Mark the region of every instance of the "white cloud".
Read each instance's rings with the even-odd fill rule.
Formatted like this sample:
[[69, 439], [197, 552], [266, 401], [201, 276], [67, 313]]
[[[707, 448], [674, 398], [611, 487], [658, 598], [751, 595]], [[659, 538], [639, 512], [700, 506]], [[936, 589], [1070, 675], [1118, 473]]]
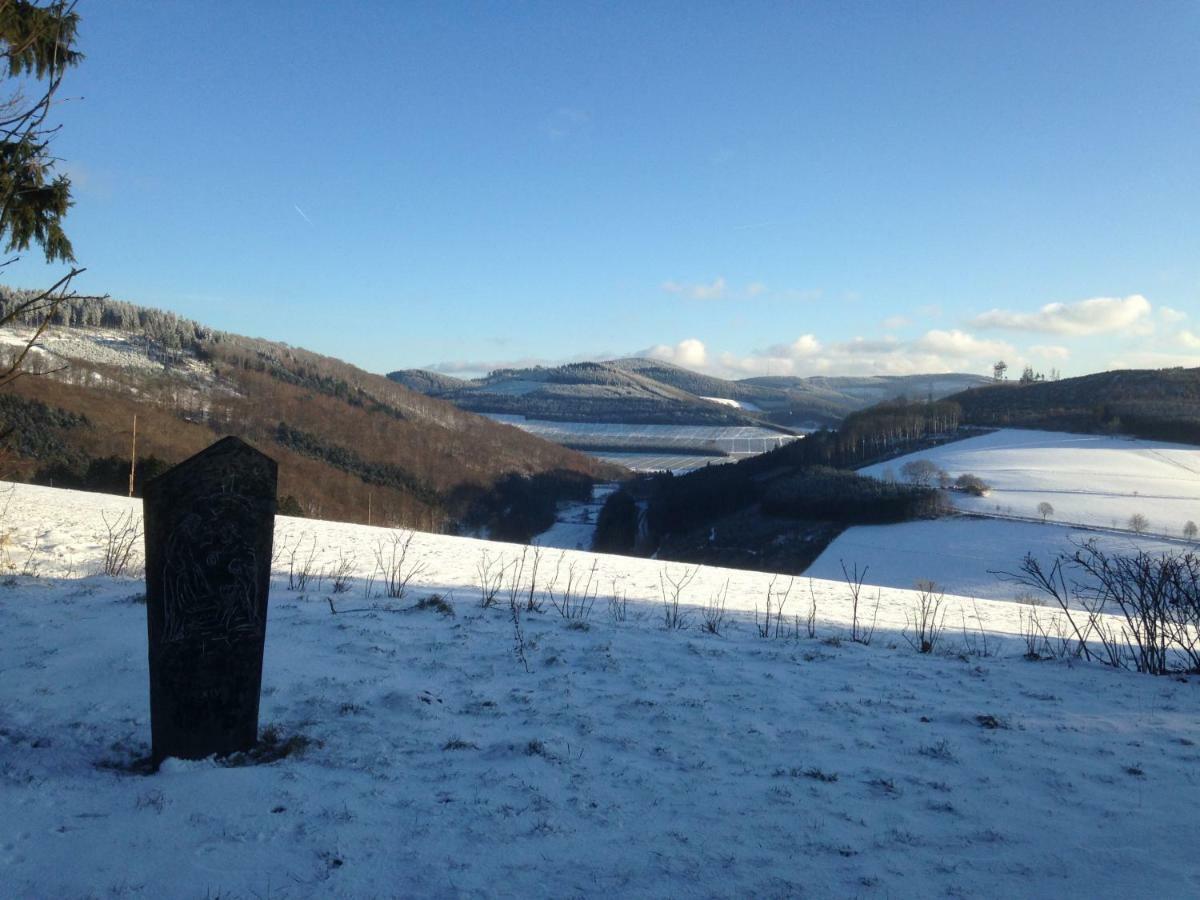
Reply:
[[1017, 363], [1022, 360], [1017, 350], [1006, 342], [980, 339], [962, 331], [931, 330], [915, 340], [902, 341], [893, 336], [878, 338], [857, 337], [848, 341], [824, 344], [811, 334], [806, 334], [787, 344], [777, 344], [744, 356], [727, 353], [720, 354], [711, 368], [713, 372], [739, 376], [771, 374], [800, 376], [822, 374], [854, 375], [931, 373], [957, 371], [987, 372], [997, 358], [1004, 357]]
[[1182, 311], [1170, 307], [1162, 306], [1158, 308], [1158, 316], [1166, 325], [1175, 324], [1183, 321], [1188, 318], [1188, 314]]
[[661, 344], [639, 351], [636, 355], [656, 359], [689, 368], [697, 369], [704, 368], [707, 364], [707, 350], [703, 342], [694, 338], [689, 338], [681, 341], [674, 346]]
[[816, 355], [821, 349], [821, 343], [811, 334], [805, 334], [796, 339], [788, 348], [789, 354], [794, 357], [801, 358]]
[[753, 298], [759, 296], [767, 291], [767, 287], [764, 283], [755, 281], [757, 282], [751, 282], [745, 289], [745, 293], [749, 298]]
[[1098, 297], [1071, 303], [1050, 303], [1033, 313], [1022, 313], [997, 309], [991, 310], [973, 319], [970, 324], [977, 328], [990, 328], [1081, 336], [1127, 331], [1141, 326], [1144, 332], [1144, 319], [1150, 315], [1152, 306], [1144, 296], [1137, 294], [1121, 298]]
[[918, 350], [958, 359], [1010, 356], [1015, 352], [1011, 345], [1001, 341], [982, 340], [959, 330], [931, 330], [914, 342], [913, 347]]
[[1067, 360], [1071, 354], [1070, 350], [1066, 347], [1055, 345], [1035, 345], [1030, 347], [1028, 351], [1030, 355], [1045, 360]]
[[662, 288], [666, 293], [679, 294], [697, 300], [719, 300], [725, 296], [727, 288], [726, 280], [719, 276], [710, 283], [684, 283], [673, 281], [664, 282]]
[[1149, 369], [1175, 367], [1182, 367], [1189, 368], [1200, 367], [1200, 352], [1189, 354], [1182, 354], [1152, 351], [1144, 351], [1131, 353], [1111, 360], [1108, 365], [1107, 369]]
[[1180, 344], [1186, 348], [1200, 350], [1200, 336], [1189, 330], [1181, 330], [1177, 335], [1177, 339]]
[[881, 324], [884, 329], [888, 331], [893, 331], [911, 324], [911, 320], [907, 317], [903, 315], [895, 315], [884, 319]]

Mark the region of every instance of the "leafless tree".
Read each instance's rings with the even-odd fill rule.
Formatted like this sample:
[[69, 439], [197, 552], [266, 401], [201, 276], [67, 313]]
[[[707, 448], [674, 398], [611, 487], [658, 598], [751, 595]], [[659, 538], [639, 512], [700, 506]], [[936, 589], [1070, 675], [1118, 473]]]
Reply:
[[[906, 612], [907, 627], [903, 637], [920, 653], [926, 654], [933, 652], [944, 631], [945, 612], [943, 607], [945, 602], [944, 592], [939, 589], [933, 581], [918, 581], [916, 585], [917, 596], [912, 606], [912, 610]], [[913, 632], [910, 637], [908, 629]]]
[[937, 480], [940, 470], [938, 466], [928, 459], [921, 458], [907, 462], [901, 467], [901, 471], [906, 480], [914, 484], [925, 487], [931, 486]]

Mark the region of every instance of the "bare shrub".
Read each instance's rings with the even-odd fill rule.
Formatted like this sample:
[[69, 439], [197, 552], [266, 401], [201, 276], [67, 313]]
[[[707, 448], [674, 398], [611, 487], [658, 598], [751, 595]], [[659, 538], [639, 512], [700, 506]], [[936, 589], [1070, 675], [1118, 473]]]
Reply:
[[880, 595], [877, 590], [875, 605], [871, 621], [869, 625], [860, 616], [862, 588], [869, 566], [865, 567], [860, 571], [856, 562], [851, 569], [847, 569], [844, 561], [839, 561], [850, 596], [852, 613], [851, 641], [869, 646], [874, 635], [878, 613]]
[[758, 634], [763, 638], [778, 638], [784, 636], [783, 619], [783, 609], [787, 602], [794, 583], [794, 578], [789, 579], [786, 589], [779, 591], [774, 590], [778, 576], [774, 576], [768, 586], [765, 602], [765, 615], [760, 623], [757, 605], [755, 612], [755, 622]]
[[315, 578], [317, 550], [315, 534], [312, 540], [312, 546], [305, 555], [302, 550], [303, 540], [298, 538], [296, 545], [291, 548], [289, 555], [289, 590], [303, 593]]
[[687, 619], [681, 608], [682, 594], [695, 578], [699, 572], [698, 568], [686, 569], [678, 576], [666, 569], [661, 570], [659, 574], [660, 588], [664, 610], [664, 625], [669, 630], [681, 630], [687, 627]]
[[729, 581], [727, 580], [723, 589], [712, 596], [703, 610], [703, 629], [708, 633], [719, 636], [724, 626], [726, 614], [726, 604], [729, 587]]
[[625, 622], [628, 617], [628, 600], [627, 591], [618, 591], [617, 579], [613, 579], [612, 586], [612, 591], [608, 599], [608, 611], [611, 619], [615, 622]]
[[806, 619], [806, 632], [809, 639], [815, 638], [816, 633], [817, 600], [813, 586], [813, 579], [809, 577], [808, 582], [810, 597], [810, 604]]
[[508, 565], [508, 582], [505, 590], [508, 600], [508, 604], [511, 608], [519, 603], [524, 591], [524, 574], [529, 551], [528, 545], [522, 551], [521, 557]]
[[1019, 631], [1025, 646], [1025, 658], [1031, 660], [1040, 660], [1051, 656], [1044, 630], [1040, 621], [1038, 607], [1033, 607], [1018, 609], [1019, 621]]
[[[19, 574], [23, 577], [36, 578], [40, 572], [40, 563], [38, 557], [41, 550], [41, 541], [48, 536], [49, 532], [43, 532], [35, 535], [27, 553], [24, 564], [20, 567]], [[12, 571], [17, 571], [15, 566], [9, 561], [8, 566]], [[4, 543], [7, 543], [8, 536], [4, 535]]]
[[903, 635], [910, 645], [920, 653], [932, 653], [944, 632], [945, 605], [945, 595], [933, 581], [924, 580], [916, 583], [917, 598], [913, 601], [912, 608], [905, 613], [907, 626]]
[[979, 477], [969, 473], [965, 473], [958, 476], [954, 483], [955, 489], [972, 495], [981, 497], [986, 495], [990, 490], [990, 486]]
[[102, 511], [101, 515], [106, 531], [100, 536], [104, 546], [102, 569], [103, 574], [116, 577], [125, 574], [130, 567], [134, 549], [142, 536], [142, 522], [132, 509], [110, 521], [108, 513]]
[[339, 551], [338, 558], [331, 566], [326, 576], [330, 582], [332, 594], [342, 594], [350, 591], [352, 576], [356, 557], [352, 554], [348, 554], [344, 551]]
[[[526, 597], [526, 610], [540, 612], [542, 608], [542, 602], [538, 599], [537, 590], [537, 577], [543, 548], [539, 545], [533, 545], [531, 564], [529, 568], [529, 579]], [[560, 553], [553, 578], [553, 582], [550, 589], [557, 583], [558, 574], [565, 554]]]
[[521, 622], [521, 610], [514, 595], [510, 600], [510, 618], [513, 628], [513, 652], [525, 670], [527, 674], [531, 673], [526, 653], [526, 641]]
[[962, 621], [963, 652], [967, 655], [984, 658], [994, 656], [997, 651], [996, 642], [989, 634], [976, 600], [972, 598], [976, 624], [974, 629], [969, 629], [964, 610], [960, 607], [960, 614]]
[[381, 578], [385, 596], [391, 599], [402, 600], [406, 595], [412, 582], [420, 577], [427, 571], [427, 567], [421, 560], [415, 559], [412, 550], [412, 543], [416, 535], [416, 531], [401, 529], [392, 533], [389, 540], [380, 540], [375, 549], [377, 568]]
[[411, 609], [419, 611], [429, 610], [433, 610], [444, 616], [455, 618], [455, 613], [451, 603], [452, 595], [446, 598], [440, 594], [434, 593], [420, 599]]
[[476, 566], [477, 584], [480, 594], [480, 604], [483, 609], [488, 609], [494, 606], [502, 586], [506, 567], [503, 562], [503, 557], [493, 559], [485, 548]]
[[599, 561], [594, 561], [590, 569], [585, 571], [578, 568], [578, 561], [572, 561], [568, 567], [565, 586], [560, 593], [556, 593], [553, 586], [549, 590], [549, 599], [555, 610], [565, 619], [585, 620], [589, 617], [598, 595], [599, 584], [595, 579]]
[[[1130, 555], [1109, 555], [1093, 541], [1078, 545], [1074, 555], [1060, 554], [1047, 569], [1028, 553], [1018, 574], [1006, 576], [1052, 597], [1069, 623], [1079, 653], [1115, 667], [1131, 668], [1152, 674], [1164, 674], [1181, 669], [1200, 673], [1200, 556], [1190, 552], [1154, 554], [1142, 550]], [[1079, 624], [1079, 606], [1087, 615], [1087, 623]], [[1087, 642], [1096, 641], [1101, 649], [1093, 653]], [[1113, 619], [1104, 614], [1111, 609]]]

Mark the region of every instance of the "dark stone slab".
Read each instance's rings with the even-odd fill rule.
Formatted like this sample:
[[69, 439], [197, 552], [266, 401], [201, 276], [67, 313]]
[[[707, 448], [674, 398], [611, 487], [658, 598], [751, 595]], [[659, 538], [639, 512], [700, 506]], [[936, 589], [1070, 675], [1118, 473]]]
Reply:
[[256, 743], [276, 499], [277, 463], [235, 437], [226, 437], [148, 483], [143, 492], [152, 741], [155, 765], [170, 756], [191, 759], [249, 750]]

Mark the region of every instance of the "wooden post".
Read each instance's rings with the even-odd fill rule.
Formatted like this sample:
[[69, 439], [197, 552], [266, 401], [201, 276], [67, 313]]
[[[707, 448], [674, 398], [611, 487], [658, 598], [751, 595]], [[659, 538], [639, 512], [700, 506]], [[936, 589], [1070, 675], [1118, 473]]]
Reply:
[[136, 462], [137, 416], [135, 412], [133, 419], [132, 445], [131, 448], [131, 464], [129, 478], [128, 495], [131, 499], [134, 494]]

